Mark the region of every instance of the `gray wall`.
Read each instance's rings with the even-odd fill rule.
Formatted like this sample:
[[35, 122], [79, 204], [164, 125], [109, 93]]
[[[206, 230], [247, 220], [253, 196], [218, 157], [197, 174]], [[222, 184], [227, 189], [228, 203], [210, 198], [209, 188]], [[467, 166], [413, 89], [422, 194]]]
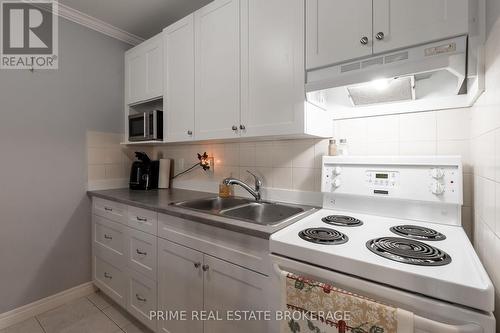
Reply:
[[488, 36], [490, 32], [493, 27], [493, 26], [500, 15], [500, 1], [498, 0], [486, 0], [486, 32]]
[[90, 213], [90, 202], [86, 195], [87, 168], [86, 155], [86, 130], [122, 132], [123, 81], [124, 77], [123, 54], [128, 45], [68, 21], [59, 19], [59, 70], [29, 72], [25, 70], [0, 70], [0, 289], [0, 313], [4, 312], [91, 280]]

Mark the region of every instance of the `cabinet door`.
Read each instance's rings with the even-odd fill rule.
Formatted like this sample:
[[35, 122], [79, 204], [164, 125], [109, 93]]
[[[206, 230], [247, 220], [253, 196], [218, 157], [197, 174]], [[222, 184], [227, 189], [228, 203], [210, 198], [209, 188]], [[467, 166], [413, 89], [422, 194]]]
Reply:
[[146, 70], [146, 94], [145, 99], [151, 99], [161, 97], [163, 93], [163, 47], [161, 34], [159, 34], [145, 42], [144, 50], [144, 54], [146, 65], [145, 72]]
[[[404, 47], [428, 42], [455, 36], [467, 33], [468, 29], [468, 0], [400, 0], [395, 1], [387, 0], [373, 0], [374, 19], [373, 26], [374, 43], [373, 48], [375, 53], [382, 52]], [[376, 39], [377, 33], [383, 33], [383, 39]]]
[[239, 14], [240, 7], [239, 0], [216, 0], [195, 12], [195, 74], [196, 78], [195, 99], [195, 131], [197, 139], [218, 139], [239, 137], [239, 130], [233, 130], [232, 126], [239, 126], [240, 122], [240, 24]]
[[145, 57], [141, 54], [141, 50], [135, 48], [129, 52], [125, 56], [125, 64], [126, 68], [125, 72], [125, 76], [126, 94], [127, 104], [132, 104], [140, 101], [145, 96], [146, 92], [146, 71], [145, 73], [146, 65], [146, 61]]
[[[205, 311], [217, 311], [223, 319], [228, 310], [234, 313], [239, 310], [244, 311], [261, 311], [268, 310], [266, 301], [267, 297], [265, 290], [267, 283], [267, 277], [263, 275], [215, 258], [207, 255], [204, 256], [205, 278], [204, 291]], [[219, 321], [204, 321], [204, 333], [235, 332], [247, 333], [266, 332], [269, 322], [265, 321], [249, 320], [223, 320]]]
[[[306, 69], [321, 67], [372, 54], [372, 1], [368, 0], [306, 0]], [[368, 39], [366, 44], [362, 44], [362, 37]]]
[[163, 33], [164, 45], [164, 102], [167, 121], [167, 141], [184, 141], [193, 139], [194, 131], [194, 95], [195, 87], [194, 64], [194, 15], [192, 14], [164, 29]]
[[[169, 311], [187, 311], [187, 319], [191, 319], [191, 311], [199, 311], [203, 309], [203, 273], [202, 269], [203, 259], [203, 254], [199, 252], [169, 241], [158, 239], [159, 246], [158, 251], [159, 258], [158, 294], [159, 309]], [[202, 321], [190, 320], [160, 320], [159, 324], [160, 332], [177, 333], [182, 333], [186, 332], [199, 333], [203, 332], [203, 325]]]
[[241, 121], [243, 128], [241, 135], [246, 136], [283, 135], [296, 133], [303, 128], [304, 99], [304, 0], [243, 0], [242, 6], [242, 100]]
[[161, 97], [163, 92], [163, 85], [162, 42], [161, 35], [157, 35], [128, 51], [125, 56], [126, 70], [125, 76], [126, 86], [126, 97], [128, 105], [156, 98]]

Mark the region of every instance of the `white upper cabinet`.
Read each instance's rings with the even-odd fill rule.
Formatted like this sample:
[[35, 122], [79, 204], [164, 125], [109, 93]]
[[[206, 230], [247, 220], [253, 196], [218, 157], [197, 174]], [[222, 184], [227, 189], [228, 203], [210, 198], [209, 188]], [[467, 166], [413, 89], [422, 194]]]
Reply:
[[194, 139], [194, 115], [195, 111], [194, 98], [195, 84], [194, 61], [194, 14], [192, 14], [164, 29], [163, 33], [164, 51], [164, 113], [166, 116], [166, 140], [171, 142], [180, 141], [188, 141]]
[[464, 34], [468, 33], [468, 0], [399, 0], [395, 1], [387, 0], [373, 0], [373, 30], [374, 40], [373, 47], [374, 53], [378, 53], [404, 47], [428, 42]]
[[360, 57], [371, 55], [372, 51], [372, 1], [368, 0], [306, 0], [306, 69], [316, 68]]
[[348, 1], [340, 0], [306, 0], [306, 69], [315, 69], [379, 53], [465, 34], [468, 32], [468, 0], [352, 0]]
[[240, 123], [240, 18], [239, 14], [240, 8], [240, 0], [216, 0], [195, 12], [195, 75], [196, 79], [195, 94], [195, 132], [197, 140], [233, 138], [239, 135], [238, 127]]
[[163, 46], [161, 34], [159, 34], [146, 41], [126, 52], [125, 57], [126, 72], [125, 75], [127, 104], [132, 104], [161, 97], [163, 93], [163, 72], [162, 68], [163, 58]]
[[257, 136], [284, 135], [298, 133], [303, 129], [304, 115], [304, 82], [305, 78], [304, 65], [304, 0], [242, 0], [242, 63], [242, 102], [240, 130], [242, 136]]

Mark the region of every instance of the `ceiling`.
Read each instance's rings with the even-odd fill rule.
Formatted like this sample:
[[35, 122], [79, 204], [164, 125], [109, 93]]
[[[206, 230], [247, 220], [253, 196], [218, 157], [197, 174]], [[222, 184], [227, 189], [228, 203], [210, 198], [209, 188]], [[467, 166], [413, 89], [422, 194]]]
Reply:
[[60, 2], [72, 8], [94, 17], [121, 29], [138, 36], [146, 39], [162, 31], [162, 29], [207, 4], [213, 0], [60, 0]]

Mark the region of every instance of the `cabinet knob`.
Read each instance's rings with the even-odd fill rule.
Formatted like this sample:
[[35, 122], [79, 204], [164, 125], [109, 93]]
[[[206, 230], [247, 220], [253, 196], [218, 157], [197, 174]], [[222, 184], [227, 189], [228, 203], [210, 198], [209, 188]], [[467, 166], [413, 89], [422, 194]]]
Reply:
[[191, 136], [193, 133], [190, 129], [189, 131], [188, 129], [187, 134]]
[[136, 253], [140, 255], [147, 255], [147, 252], [144, 252], [138, 249], [136, 249]]
[[368, 37], [364, 36], [360, 39], [360, 43], [363, 45], [367, 45], [369, 41]]
[[113, 237], [106, 234], [104, 234], [104, 238], [110, 240], [114, 239], [113, 238]]
[[203, 271], [208, 271], [209, 269], [209, 265], [203, 265], [202, 267]]
[[112, 279], [112, 275], [107, 273], [108, 272], [104, 272], [104, 277], [108, 279]]
[[194, 267], [197, 268], [199, 268], [201, 265], [201, 263], [197, 262], [195, 264], [194, 262]]
[[113, 211], [113, 209], [108, 207], [104, 207], [104, 210], [107, 211]]
[[136, 299], [141, 302], [146, 302], [147, 300], [147, 299], [142, 297], [138, 294], [136, 294]]
[[138, 216], [136, 216], [137, 221], [142, 222], [147, 222], [147, 218], [142, 217]]
[[385, 38], [385, 34], [382, 32], [378, 32], [375, 37], [376, 37], [377, 40], [383, 40]]
[[233, 131], [235, 131], [239, 128], [235, 125], [233, 125], [232, 128]]
[[240, 125], [240, 129], [243, 130], [247, 129], [246, 128], [245, 125]]

